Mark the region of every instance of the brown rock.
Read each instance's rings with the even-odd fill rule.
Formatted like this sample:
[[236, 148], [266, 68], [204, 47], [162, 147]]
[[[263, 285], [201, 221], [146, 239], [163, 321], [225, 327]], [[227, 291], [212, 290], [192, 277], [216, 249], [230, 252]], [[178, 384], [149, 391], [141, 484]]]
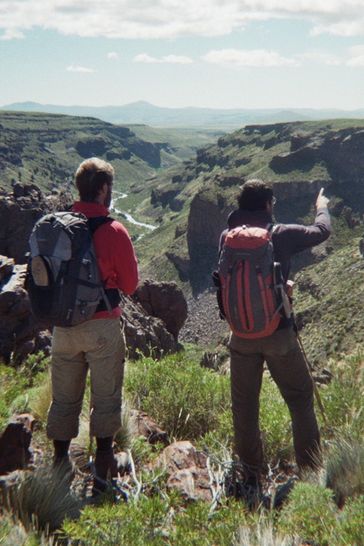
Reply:
[[49, 354], [51, 341], [50, 332], [41, 330], [32, 314], [28, 295], [24, 287], [26, 272], [26, 265], [14, 265], [10, 275], [0, 281], [0, 357], [7, 363], [13, 362], [17, 363], [25, 359], [28, 355], [42, 350], [45, 354]]
[[149, 417], [146, 413], [138, 410], [130, 410], [130, 424], [131, 430], [133, 435], [141, 436], [145, 437], [150, 444], [162, 443], [166, 445], [169, 443], [169, 439], [168, 434], [159, 427], [153, 419]]
[[140, 284], [134, 295], [134, 299], [139, 302], [148, 314], [161, 319], [164, 323], [167, 329], [174, 337], [177, 340], [179, 332], [187, 317], [187, 303], [182, 291], [174, 282], [158, 282], [150, 280], [146, 280]]
[[209, 480], [208, 470], [195, 467], [190, 468], [177, 471], [172, 474], [167, 481], [167, 487], [170, 489], [177, 489], [186, 500], [203, 500], [209, 502], [212, 500], [212, 495]]
[[14, 260], [5, 256], [0, 256], [0, 283], [7, 277], [12, 274], [14, 267]]
[[135, 359], [139, 358], [141, 354], [158, 358], [165, 354], [176, 352], [178, 349], [178, 345], [171, 333], [167, 331], [165, 325], [160, 319], [150, 316], [140, 304], [127, 296], [122, 296], [121, 307], [123, 311], [123, 320], [125, 327], [125, 333], [129, 358]]
[[5, 474], [14, 470], [25, 468], [31, 460], [32, 456], [32, 452], [29, 450], [32, 437], [32, 434], [29, 428], [21, 422], [10, 422], [7, 426], [0, 439], [0, 474]]
[[0, 195], [0, 254], [13, 258], [16, 263], [25, 263], [28, 249], [28, 241], [30, 233], [36, 221], [46, 213], [52, 210], [63, 210], [70, 207], [72, 200], [71, 193], [61, 192], [47, 196], [46, 197], [36, 185], [32, 184], [24, 184], [16, 183], [13, 187], [13, 192], [6, 195]]
[[212, 501], [212, 492], [210, 486], [210, 478], [207, 466], [207, 456], [202, 452], [197, 451], [193, 445], [188, 441], [180, 441], [172, 444], [164, 449], [157, 462], [157, 466], [161, 466], [165, 467], [169, 475], [167, 482], [167, 487], [171, 489], [177, 489], [187, 500], [197, 500]]

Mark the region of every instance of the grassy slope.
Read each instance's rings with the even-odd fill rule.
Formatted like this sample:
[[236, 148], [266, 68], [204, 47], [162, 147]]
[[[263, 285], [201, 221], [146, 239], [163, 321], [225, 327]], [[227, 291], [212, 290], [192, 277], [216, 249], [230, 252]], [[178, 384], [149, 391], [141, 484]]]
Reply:
[[[146, 544], [182, 546], [225, 544], [260, 546], [265, 543], [257, 536], [264, 531], [277, 539], [266, 544], [289, 544], [300, 544], [310, 541], [324, 546], [361, 545], [363, 534], [363, 461], [364, 447], [362, 440], [364, 415], [361, 411], [363, 386], [362, 355], [358, 352], [339, 361], [330, 361], [333, 379], [321, 392], [330, 427], [324, 426], [319, 413], [324, 449], [324, 467], [332, 478], [331, 486], [336, 494], [343, 494], [347, 500], [343, 510], [338, 510], [333, 501], [333, 492], [326, 487], [325, 474], [308, 476], [305, 481], [297, 485], [281, 512], [259, 509], [257, 513], [249, 513], [243, 502], [222, 496], [215, 509], [209, 502], [187, 503], [182, 497], [168, 489], [165, 473], [155, 470], [150, 464], [161, 451], [162, 445], [151, 446], [141, 439], [124, 434], [122, 448], [130, 447], [136, 466], [138, 480], [143, 485], [138, 497], [136, 485], [131, 482], [129, 492], [131, 497], [128, 503], [112, 504], [106, 500], [100, 506], [84, 508], [78, 520], [65, 522], [62, 533], [70, 540], [69, 544], [86, 544], [92, 546], [108, 544], [129, 544], [135, 546]], [[231, 460], [232, 428], [228, 377], [199, 366], [200, 349], [188, 347], [186, 352], [167, 357], [158, 362], [148, 359], [128, 363], [125, 379], [124, 395], [128, 404], [146, 411], [174, 438], [192, 440], [195, 445], [209, 454], [212, 474], [226, 471]], [[32, 411], [39, 418], [39, 428], [34, 441], [50, 456], [50, 447], [44, 439], [46, 411], [50, 394], [48, 384], [47, 361], [33, 357], [19, 371], [0, 366], [0, 386], [1, 390], [0, 419], [2, 426], [13, 411]], [[261, 421], [267, 462], [272, 470], [279, 460], [292, 461], [293, 453], [289, 415], [277, 389], [268, 376], [264, 374], [261, 402]], [[52, 521], [61, 515], [42, 503], [29, 500], [30, 510], [42, 510], [40, 521]], [[44, 544], [23, 511], [13, 524], [21, 528], [21, 520], [27, 524], [34, 546]], [[7, 516], [0, 518], [0, 540], [9, 540], [12, 527]], [[86, 433], [77, 440], [83, 445], [88, 446], [88, 438]], [[83, 427], [87, 432], [88, 418], [86, 410], [83, 416]], [[60, 501], [55, 496], [49, 495], [52, 503]], [[278, 484], [269, 482], [273, 492]], [[86, 396], [85, 409], [90, 404]]]

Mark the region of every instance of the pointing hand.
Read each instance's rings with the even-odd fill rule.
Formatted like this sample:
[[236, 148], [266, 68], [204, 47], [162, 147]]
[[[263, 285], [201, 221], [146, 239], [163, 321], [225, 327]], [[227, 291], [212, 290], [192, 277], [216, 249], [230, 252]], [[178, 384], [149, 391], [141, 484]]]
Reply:
[[327, 206], [329, 202], [329, 198], [327, 198], [324, 194], [324, 188], [321, 188], [316, 201], [316, 209], [323, 208], [327, 207]]

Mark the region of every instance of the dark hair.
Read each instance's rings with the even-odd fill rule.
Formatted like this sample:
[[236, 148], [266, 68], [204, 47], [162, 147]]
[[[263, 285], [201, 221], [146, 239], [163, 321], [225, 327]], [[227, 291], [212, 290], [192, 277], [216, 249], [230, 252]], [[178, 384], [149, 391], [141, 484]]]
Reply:
[[95, 202], [100, 191], [106, 182], [110, 187], [113, 181], [114, 171], [112, 165], [101, 159], [94, 157], [82, 162], [78, 168], [75, 175], [75, 181], [81, 200], [88, 202]]
[[250, 210], [250, 211], [261, 210], [265, 210], [267, 202], [271, 202], [273, 198], [273, 192], [272, 187], [261, 180], [257, 179], [252, 179], [245, 182], [241, 189], [241, 192], [237, 199], [238, 201], [239, 209]]

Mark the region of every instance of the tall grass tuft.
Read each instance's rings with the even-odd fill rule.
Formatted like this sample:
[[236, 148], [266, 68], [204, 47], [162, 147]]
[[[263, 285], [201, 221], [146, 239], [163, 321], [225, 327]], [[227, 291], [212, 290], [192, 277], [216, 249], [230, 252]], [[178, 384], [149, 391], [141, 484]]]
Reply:
[[121, 417], [121, 426], [115, 436], [114, 440], [118, 450], [121, 451], [126, 451], [131, 448], [132, 442], [132, 433], [130, 419], [130, 409], [127, 403], [124, 403], [122, 408]]
[[335, 500], [339, 507], [343, 506], [346, 498], [362, 494], [364, 494], [364, 442], [357, 440], [336, 439], [334, 444], [328, 455], [326, 462], [326, 486], [333, 490]]
[[220, 376], [213, 372], [200, 367], [199, 362], [191, 361], [182, 353], [176, 355], [168, 356], [158, 362], [148, 357], [135, 363], [129, 363], [125, 380], [125, 390], [133, 406], [146, 412], [168, 433], [171, 438], [194, 440], [217, 426], [220, 413], [230, 407], [230, 395], [228, 378]]
[[31, 410], [34, 414], [39, 420], [42, 424], [46, 423], [48, 411], [51, 401], [52, 397], [52, 393], [51, 380], [50, 374], [46, 374], [43, 379], [42, 383], [37, 387], [31, 390], [29, 397], [29, 405]]
[[276, 531], [275, 530], [272, 522], [267, 520], [261, 519], [254, 527], [250, 526], [241, 527], [238, 532], [236, 541], [234, 542], [234, 546], [301, 546], [302, 542], [298, 537], [293, 537], [290, 535], [284, 535]]
[[18, 483], [15, 486], [10, 488], [5, 498], [5, 506], [8, 511], [15, 515], [27, 531], [34, 529], [48, 533], [60, 528], [63, 522], [66, 518], [73, 519], [79, 516], [80, 510], [79, 502], [69, 489], [69, 475], [60, 469], [40, 468], [33, 473], [29, 473]]

